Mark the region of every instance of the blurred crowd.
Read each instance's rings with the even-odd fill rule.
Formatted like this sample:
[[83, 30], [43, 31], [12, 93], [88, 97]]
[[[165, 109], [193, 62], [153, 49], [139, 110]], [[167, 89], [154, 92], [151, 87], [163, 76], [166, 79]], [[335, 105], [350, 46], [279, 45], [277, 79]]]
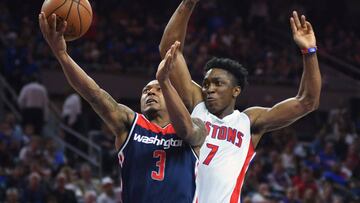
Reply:
[[[15, 116], [11, 113], [7, 113], [4, 119], [0, 123], [0, 202], [14, 203], [21, 202], [43, 203], [48, 202], [60, 203], [67, 202], [84, 202], [89, 203], [100, 202], [121, 202], [121, 185], [119, 179], [119, 171], [116, 160], [116, 152], [114, 149], [114, 138], [105, 126], [101, 131], [93, 132], [94, 136], [93, 138], [101, 147], [106, 158], [103, 162], [104, 166], [102, 176], [98, 176], [93, 166], [83, 160], [74, 158], [74, 153], [65, 150], [55, 138], [48, 136], [43, 133], [36, 133], [33, 124], [27, 124], [23, 125], [16, 121]], [[61, 140], [67, 138], [62, 131], [58, 136]]]
[[[36, 106], [30, 106], [21, 100], [26, 95], [24, 84], [32, 81], [34, 73], [40, 75], [42, 69], [58, 69], [59, 66], [39, 31], [37, 23], [37, 14], [43, 1], [27, 3], [19, 0], [2, 0], [0, 4], [0, 71], [20, 95], [18, 105], [25, 119], [20, 123], [12, 113], [8, 113], [0, 123], [0, 202], [121, 202], [118, 198], [121, 188], [113, 137], [105, 125], [97, 129], [81, 124], [81, 115], [86, 114], [89, 110], [82, 110], [79, 95], [71, 94], [65, 99], [62, 115], [62, 119], [68, 126], [89, 136], [102, 147], [103, 175], [98, 175], [93, 167], [67, 150], [52, 137], [44, 134], [43, 126], [46, 122], [48, 110], [39, 108], [47, 105], [47, 91], [34, 84], [44, 97]], [[313, 23], [317, 36], [319, 49], [355, 65], [360, 65], [360, 39], [356, 27], [350, 28], [343, 20], [346, 13], [334, 13], [329, 18], [321, 17], [323, 13], [316, 10], [320, 6], [309, 1], [289, 1], [247, 0], [239, 4], [237, 0], [221, 1], [200, 1], [189, 24], [184, 53], [193, 76], [197, 78], [202, 76], [204, 63], [214, 55], [235, 58], [248, 67], [251, 78], [257, 83], [297, 84], [302, 70], [301, 55], [292, 41], [290, 46], [277, 45], [290, 42], [291, 35], [288, 23], [288, 17], [294, 8], [306, 14]], [[360, 116], [355, 114], [355, 119], [350, 115], [354, 110], [345, 106], [325, 113], [316, 125], [306, 125], [314, 132], [304, 135], [298, 128], [292, 127], [266, 135], [257, 150], [257, 156], [249, 168], [243, 191], [243, 202], [264, 203], [280, 202], [287, 203], [302, 202], [333, 203], [358, 202], [360, 195], [360, 163], [359, 148]], [[156, 1], [149, 4], [148, 1], [106, 0], [108, 1], [90, 1], [94, 10], [93, 24], [87, 34], [79, 40], [69, 43], [68, 48], [71, 55], [85, 70], [122, 74], [138, 74], [153, 75], [160, 59], [158, 49], [162, 33], [168, 20], [180, 1]], [[75, 146], [79, 145], [66, 132], [60, 131], [58, 137]], [[38, 116], [37, 123], [25, 122], [28, 114]], [[274, 35], [278, 31], [286, 33], [289, 39], [283, 39]]]
[[[342, 23], [339, 12], [333, 14], [325, 19], [318, 14], [316, 4], [312, 4], [306, 1], [277, 1], [272, 3], [268, 0], [243, 1], [241, 4], [234, 0], [228, 0], [225, 5], [222, 1], [203, 1], [199, 3], [190, 22], [184, 51], [191, 71], [195, 78], [202, 75], [205, 62], [214, 55], [233, 58], [238, 60], [248, 68], [252, 79], [259, 83], [297, 83], [302, 68], [300, 53], [294, 43], [290, 40], [291, 36], [288, 19], [293, 8], [306, 15], [314, 25], [318, 40], [319, 50], [329, 53], [353, 64], [359, 65], [360, 41], [355, 26], [352, 31]], [[150, 4], [143, 0], [133, 2], [110, 0], [108, 1], [91, 1], [94, 10], [93, 23], [87, 34], [79, 40], [69, 43], [68, 50], [75, 60], [87, 70], [123, 73], [138, 73], [153, 76], [160, 59], [158, 51], [158, 46], [165, 26], [172, 13], [180, 1], [161, 1]], [[19, 90], [21, 82], [27, 76], [45, 69], [60, 68], [52, 55], [38, 28], [37, 12], [41, 6], [41, 1], [25, 4], [18, 0], [6, 0], [0, 2], [0, 44], [5, 48], [0, 50], [2, 72]], [[285, 40], [282, 35], [276, 35], [273, 30], [282, 32], [289, 39]]]
[[[290, 203], [354, 203], [360, 201], [360, 151], [359, 126], [354, 120], [351, 115], [353, 109], [345, 107], [331, 110], [326, 116], [319, 116], [319, 118], [296, 130], [291, 127], [276, 131], [267, 136], [258, 148], [256, 158], [250, 167], [245, 181], [243, 194], [246, 194], [243, 203], [270, 203], [275, 202]], [[315, 131], [306, 135], [301, 136], [301, 129], [309, 128], [309, 124]]]
[[[244, 203], [292, 203], [296, 202], [321, 203], [354, 203], [360, 201], [360, 140], [359, 136], [360, 128], [360, 116], [356, 106], [347, 104], [343, 106], [328, 112], [316, 112], [308, 116], [308, 120], [302, 121], [297, 125], [266, 134], [256, 150], [257, 154], [254, 160], [250, 165], [244, 184], [242, 196]], [[119, 176], [120, 170], [116, 158], [116, 152], [114, 148], [114, 138], [109, 129], [103, 123], [100, 129], [89, 128], [84, 131], [92, 141], [99, 144], [102, 150], [103, 165], [101, 174], [91, 165], [72, 152], [67, 150], [53, 137], [47, 135], [43, 132], [37, 133], [32, 123], [19, 123], [12, 113], [7, 113], [4, 120], [0, 122], [0, 202], [121, 202], [120, 196], [122, 190]], [[60, 131], [56, 137], [78, 146], [83, 146], [68, 140], [66, 132]], [[69, 102], [65, 102], [64, 109], [69, 108]], [[80, 148], [85, 153], [91, 155], [89, 151]], [[67, 114], [65, 121], [70, 121]], [[72, 94], [69, 99], [77, 96]], [[71, 122], [76, 123], [77, 118]]]

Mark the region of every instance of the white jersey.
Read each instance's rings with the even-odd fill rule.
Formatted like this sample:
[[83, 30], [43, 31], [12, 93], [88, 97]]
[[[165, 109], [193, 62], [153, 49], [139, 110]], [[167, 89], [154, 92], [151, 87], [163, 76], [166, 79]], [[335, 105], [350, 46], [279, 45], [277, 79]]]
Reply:
[[209, 133], [205, 141], [200, 150], [199, 167], [196, 181], [197, 187], [198, 203], [236, 203], [240, 202], [240, 195], [246, 172], [250, 162], [254, 158], [255, 154], [251, 139], [250, 126], [250, 121], [247, 115], [236, 110], [231, 114], [221, 119], [210, 113], [207, 109], [204, 102], [200, 102], [194, 109], [191, 116], [203, 120]]

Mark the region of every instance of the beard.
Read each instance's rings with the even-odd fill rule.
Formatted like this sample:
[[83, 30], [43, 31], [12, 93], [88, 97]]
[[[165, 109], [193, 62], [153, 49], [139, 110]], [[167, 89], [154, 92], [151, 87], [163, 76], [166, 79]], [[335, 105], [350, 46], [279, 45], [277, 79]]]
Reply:
[[150, 108], [152, 107], [149, 108], [145, 111], [142, 113], [150, 120], [151, 120], [156, 117], [158, 116], [158, 114], [159, 110], [154, 108]]

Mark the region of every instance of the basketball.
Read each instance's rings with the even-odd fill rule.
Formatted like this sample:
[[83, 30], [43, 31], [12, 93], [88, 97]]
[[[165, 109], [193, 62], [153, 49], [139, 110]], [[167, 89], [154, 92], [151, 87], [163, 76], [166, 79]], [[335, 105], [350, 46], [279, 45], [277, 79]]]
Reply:
[[85, 34], [89, 28], [91, 24], [92, 20], [92, 9], [90, 4], [88, 0], [45, 0], [42, 6], [41, 11], [45, 13], [47, 20], [54, 12], [57, 17], [57, 24], [62, 21], [67, 20], [67, 27], [64, 34], [65, 41], [71, 41], [79, 38]]

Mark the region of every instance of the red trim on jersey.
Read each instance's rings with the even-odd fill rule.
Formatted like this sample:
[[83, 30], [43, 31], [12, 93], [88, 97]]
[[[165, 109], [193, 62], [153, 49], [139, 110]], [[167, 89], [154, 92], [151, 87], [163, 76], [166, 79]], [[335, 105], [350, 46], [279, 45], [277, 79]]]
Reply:
[[166, 125], [164, 128], [157, 125], [153, 123], [146, 119], [144, 115], [140, 114], [139, 113], [139, 117], [136, 123], [138, 125], [141, 127], [151, 131], [155, 133], [160, 133], [164, 135], [169, 134], [174, 134], [176, 133], [172, 125], [170, 124]]
[[250, 162], [254, 154], [254, 148], [252, 143], [252, 139], [250, 139], [250, 142], [248, 151], [247, 156], [245, 160], [245, 162], [243, 166], [237, 179], [237, 181], [235, 187], [233, 191], [230, 199], [230, 203], [237, 203], [239, 202], [240, 194], [243, 184], [246, 172]]

